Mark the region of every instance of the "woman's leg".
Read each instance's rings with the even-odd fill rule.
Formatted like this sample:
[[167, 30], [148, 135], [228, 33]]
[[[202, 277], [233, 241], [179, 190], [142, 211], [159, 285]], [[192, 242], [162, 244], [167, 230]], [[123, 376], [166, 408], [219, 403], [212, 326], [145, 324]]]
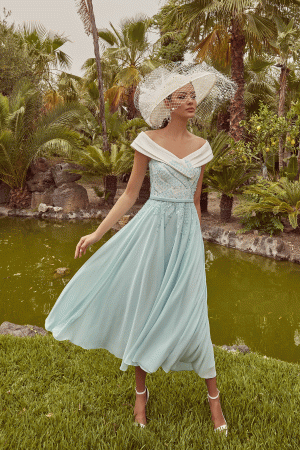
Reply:
[[[143, 424], [146, 425], [146, 418], [145, 409], [146, 399], [146, 397], [147, 399], [146, 392], [143, 394], [136, 394], [136, 400], [134, 409], [135, 421]], [[145, 381], [147, 373], [147, 372], [143, 371], [139, 366], [136, 366], [135, 368], [136, 390], [139, 392], [144, 392], [145, 388]]]
[[[217, 399], [210, 399], [209, 397], [209, 402], [211, 413], [212, 420], [214, 423], [214, 428], [218, 428], [220, 426], [225, 424], [226, 423], [223, 415], [222, 412], [220, 401], [220, 397], [218, 395]], [[209, 395], [215, 398], [218, 394], [216, 379], [216, 377], [212, 378], [205, 379], [205, 380], [208, 390]]]

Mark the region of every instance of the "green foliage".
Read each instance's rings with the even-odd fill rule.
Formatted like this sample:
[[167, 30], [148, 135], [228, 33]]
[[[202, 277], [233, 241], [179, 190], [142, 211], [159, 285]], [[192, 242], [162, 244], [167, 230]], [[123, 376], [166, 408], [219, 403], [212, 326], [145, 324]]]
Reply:
[[166, 33], [162, 36], [161, 41], [161, 46], [156, 55], [158, 59], [166, 63], [171, 62], [184, 61], [184, 55], [187, 49], [187, 39], [185, 33], [172, 32], [174, 33]]
[[296, 176], [297, 178], [298, 170], [298, 166], [297, 157], [298, 156], [295, 155], [291, 156], [288, 162], [288, 165], [280, 170], [280, 176], [282, 177], [286, 177], [291, 181], [295, 180]]
[[93, 186], [93, 189], [96, 195], [100, 198], [102, 198], [102, 196], [105, 200], [106, 201], [108, 200], [111, 194], [110, 190], [109, 192], [108, 190], [106, 194], [105, 195], [105, 191], [99, 189], [98, 186]]
[[81, 169], [72, 169], [68, 170], [73, 173], [83, 173], [88, 177], [98, 175], [100, 176], [113, 175], [117, 176], [127, 172], [132, 168], [132, 160], [131, 155], [127, 152], [127, 148], [125, 144], [111, 144], [111, 151], [103, 151], [99, 146], [89, 145], [79, 151], [75, 150], [73, 151], [72, 158], [77, 163], [85, 167], [84, 173]]
[[[274, 216], [283, 217], [287, 217], [291, 225], [294, 229], [298, 226], [297, 222], [298, 216], [300, 213], [300, 181], [291, 181], [287, 178], [282, 178], [277, 182], [269, 181], [259, 177], [258, 182], [254, 185], [244, 188], [239, 205], [235, 208], [234, 212], [237, 216], [250, 217], [251, 215], [261, 213], [268, 213]], [[262, 220], [267, 220], [267, 216]], [[277, 225], [279, 226], [279, 221]]]
[[258, 169], [253, 167], [246, 164], [239, 164], [235, 165], [232, 163], [228, 162], [220, 165], [216, 168], [211, 170], [206, 176], [205, 180], [208, 185], [207, 191], [214, 191], [222, 193], [227, 195], [231, 197], [235, 194], [239, 193], [244, 185], [253, 177], [258, 173]]
[[[275, 163], [278, 157], [279, 138], [283, 135], [284, 141], [284, 150], [286, 154], [289, 153], [296, 156], [296, 141], [299, 137], [300, 119], [300, 101], [293, 104], [291, 109], [286, 116], [279, 117], [276, 113], [272, 112], [268, 106], [261, 102], [258, 114], [254, 114], [246, 121], [239, 122], [248, 132], [251, 141], [244, 145], [253, 149], [256, 155], [261, 154], [270, 174], [275, 178]], [[295, 173], [295, 160], [292, 161], [287, 171], [282, 173], [291, 179]]]
[[277, 217], [273, 214], [269, 212], [263, 212], [259, 211], [257, 212], [253, 211], [252, 213], [249, 213], [241, 217], [240, 222], [244, 226], [242, 230], [238, 230], [238, 233], [242, 233], [253, 230], [259, 230], [266, 233], [271, 234], [269, 235], [277, 234], [283, 231], [284, 227], [281, 221], [280, 217]]
[[26, 78], [29, 82], [35, 83], [37, 78], [33, 67], [34, 65], [34, 57], [26, 54], [19, 44], [19, 40], [20, 38], [16, 32], [14, 25], [8, 26], [5, 19], [0, 21], [0, 93], [6, 96], [9, 96], [18, 80]]
[[251, 152], [243, 142], [235, 143], [233, 139], [224, 132], [222, 132], [215, 137], [211, 144], [214, 155], [214, 159], [207, 164], [204, 174], [204, 183], [209, 187], [203, 191], [216, 191], [231, 197], [235, 194], [241, 192], [241, 189], [251, 178], [256, 176], [259, 170], [259, 166], [256, 161], [255, 155], [252, 155]]
[[28, 80], [20, 80], [14, 87], [12, 93], [8, 98], [0, 94], [0, 179], [6, 183], [12, 188], [23, 188], [28, 169], [32, 161], [38, 156], [47, 156], [48, 152], [59, 151], [70, 155], [71, 152], [82, 148], [82, 142], [79, 133], [74, 130], [74, 126], [86, 112], [86, 108], [76, 102], [72, 102], [65, 104], [59, 104], [45, 115], [41, 114], [41, 94]]
[[124, 121], [120, 129], [119, 140], [120, 142], [124, 143], [129, 146], [130, 146], [131, 143], [137, 136], [141, 131], [145, 131], [150, 129], [149, 125], [145, 122], [143, 118], [135, 118], [133, 119]]

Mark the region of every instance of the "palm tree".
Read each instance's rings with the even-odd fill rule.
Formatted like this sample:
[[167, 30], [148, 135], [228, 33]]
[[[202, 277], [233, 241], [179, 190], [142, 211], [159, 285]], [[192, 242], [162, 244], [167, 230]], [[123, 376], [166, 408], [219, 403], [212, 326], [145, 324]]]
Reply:
[[104, 146], [104, 150], [110, 150], [109, 141], [108, 143], [107, 135], [105, 119], [105, 107], [104, 103], [103, 82], [101, 65], [101, 61], [99, 49], [98, 36], [98, 32], [96, 26], [93, 8], [92, 0], [75, 0], [79, 8], [78, 12], [83, 22], [85, 31], [87, 35], [92, 34], [93, 38], [95, 56], [96, 60], [98, 79], [98, 83], [100, 106], [100, 119], [102, 124], [103, 140]]
[[129, 19], [122, 22], [119, 31], [110, 23], [112, 30], [106, 29], [100, 30], [98, 34], [104, 43], [109, 46], [103, 55], [108, 61], [112, 61], [114, 68], [117, 60], [119, 69], [113, 81], [112, 86], [105, 92], [105, 98], [109, 100], [112, 112], [116, 111], [120, 105], [126, 103], [128, 107], [128, 112], [127, 116], [129, 120], [133, 119], [138, 114], [134, 104], [134, 95], [136, 87], [144, 74], [154, 69], [157, 65], [149, 58], [150, 50], [150, 44], [147, 38], [147, 32], [152, 22], [151, 19], [144, 19], [139, 18], [135, 19]]
[[245, 92], [244, 96], [246, 112], [248, 116], [259, 111], [259, 102], [262, 101], [263, 103], [268, 105], [275, 111], [277, 107], [276, 96], [276, 84], [272, 67], [275, 61], [267, 55], [256, 55], [252, 58], [245, 58], [245, 70], [244, 74], [245, 80]]
[[[110, 55], [109, 57], [105, 52], [103, 52], [101, 60], [102, 78], [103, 82], [104, 92], [113, 86], [115, 78], [120, 69], [119, 67], [118, 60]], [[83, 82], [83, 86], [87, 85], [97, 80], [97, 73], [96, 58], [88, 58], [84, 63], [80, 69], [85, 70], [85, 74], [82, 78]]]
[[258, 167], [250, 166], [239, 164], [235, 164], [229, 161], [228, 163], [223, 163], [220, 167], [212, 169], [206, 174], [206, 178], [208, 186], [208, 190], [221, 193], [220, 208], [220, 219], [225, 222], [229, 222], [232, 214], [233, 200], [233, 195], [240, 193], [242, 188], [248, 180], [258, 174]]
[[29, 167], [33, 160], [38, 156], [45, 154], [50, 149], [59, 149], [72, 156], [72, 150], [78, 150], [82, 148], [80, 134], [72, 129], [75, 124], [85, 112], [86, 108], [76, 102], [63, 104], [59, 103], [45, 115], [41, 114], [42, 104], [42, 95], [28, 80], [21, 80], [15, 87], [10, 97], [0, 95], [0, 180], [11, 187], [11, 198], [14, 202], [9, 206], [16, 207], [20, 204], [26, 190], [25, 182]]
[[[161, 14], [158, 13], [152, 17], [152, 26], [158, 29], [160, 34], [160, 38], [155, 42], [154, 47], [156, 53], [156, 57], [164, 63], [180, 61], [184, 61], [184, 56], [187, 50], [189, 50], [188, 46], [186, 33], [180, 29], [176, 28], [176, 25], [173, 29], [163, 30], [164, 20]], [[174, 0], [170, 0], [171, 4]]]
[[5, 19], [10, 15], [11, 11], [6, 13], [5, 8], [4, 9], [5, 20], [0, 20], [0, 92], [4, 95], [9, 96], [11, 93], [16, 82], [22, 78], [26, 78], [37, 85], [38, 85], [38, 80], [33, 68], [34, 66], [34, 59], [28, 55], [25, 54], [19, 44], [19, 36], [15, 29], [15, 24], [8, 25]]
[[[297, 62], [299, 57], [300, 43], [300, 35], [299, 28], [294, 25], [294, 19], [290, 19], [289, 23], [285, 23], [283, 19], [276, 16], [275, 20], [278, 30], [278, 36], [276, 42], [274, 42], [274, 49], [279, 58], [279, 62], [275, 65], [280, 68], [279, 93], [278, 112], [278, 116], [281, 117], [285, 115], [285, 110], [287, 85], [289, 74], [293, 66], [292, 62]], [[279, 169], [282, 169], [284, 165], [284, 136], [282, 135], [279, 140]]]
[[[244, 73], [244, 55], [247, 49], [250, 56], [256, 51], [260, 51], [263, 47], [270, 48], [270, 40], [276, 39], [276, 27], [273, 19], [274, 7], [272, 10], [272, 1], [258, 0], [254, 2], [250, 0], [171, 0], [161, 10], [164, 20], [164, 30], [175, 24], [179, 27], [188, 29], [190, 39], [197, 43], [194, 49], [197, 53], [196, 60], [201, 61], [208, 57], [220, 60], [224, 66], [231, 65], [231, 76], [238, 86], [235, 96], [231, 101], [230, 116], [230, 134], [236, 140], [243, 138], [243, 128], [238, 125], [245, 117], [244, 88], [245, 84]], [[276, 0], [277, 5], [300, 5], [298, 0]]]
[[72, 74], [64, 72], [60, 72], [62, 73], [57, 76], [57, 85], [56, 90], [61, 97], [62, 97], [64, 102], [75, 101], [80, 102], [81, 96], [81, 91], [84, 81], [82, 77]]
[[59, 66], [63, 69], [69, 69], [71, 65], [71, 59], [61, 48], [69, 39], [60, 35], [47, 31], [42, 24], [36, 23], [38, 24], [24, 24], [19, 29], [17, 34], [18, 38], [19, 46], [26, 55], [34, 60], [33, 68], [45, 84], [48, 84], [51, 89], [53, 80], [51, 76], [53, 70], [60, 70], [56, 68]]

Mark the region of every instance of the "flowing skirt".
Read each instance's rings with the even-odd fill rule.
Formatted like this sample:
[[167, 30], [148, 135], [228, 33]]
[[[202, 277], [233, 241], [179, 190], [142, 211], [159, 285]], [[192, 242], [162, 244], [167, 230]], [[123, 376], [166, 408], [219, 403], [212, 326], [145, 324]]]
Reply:
[[173, 201], [154, 199], [150, 197], [134, 217], [93, 254], [75, 274], [64, 288], [46, 319], [45, 326], [57, 340], [68, 340], [85, 349], [94, 349], [103, 348], [122, 360], [120, 369], [126, 371], [129, 365], [139, 366], [148, 373], [154, 373], [160, 366], [166, 372], [170, 371], [193, 370], [203, 378], [211, 378], [216, 376], [213, 347], [211, 341], [207, 307], [207, 295], [204, 246], [197, 211], [193, 202]]

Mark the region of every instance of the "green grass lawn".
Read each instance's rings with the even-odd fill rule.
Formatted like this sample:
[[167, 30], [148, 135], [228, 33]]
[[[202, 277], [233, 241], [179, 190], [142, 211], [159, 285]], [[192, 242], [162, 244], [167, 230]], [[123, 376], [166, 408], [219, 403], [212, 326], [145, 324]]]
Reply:
[[145, 449], [199, 450], [206, 449], [291, 449], [296, 450], [300, 448], [300, 429], [299, 425], [300, 405], [300, 366], [272, 359], [267, 359], [256, 353], [247, 354], [229, 353], [219, 347], [215, 347], [217, 378], [224, 415], [229, 426], [228, 437], [218, 435], [214, 432], [206, 395], [207, 391], [204, 380], [193, 372], [165, 372], [160, 368], [156, 373], [147, 375], [146, 383], [151, 396], [147, 405], [147, 428], [143, 429], [133, 426], [133, 409], [135, 398], [134, 366], [126, 372], [119, 371], [120, 361], [105, 350], [85, 350], [67, 341], [57, 342], [50, 333], [45, 337], [38, 335], [33, 338], [20, 338], [12, 336], [0, 336], [1, 379], [0, 388], [1, 399], [0, 410], [0, 449], [68, 450]]

